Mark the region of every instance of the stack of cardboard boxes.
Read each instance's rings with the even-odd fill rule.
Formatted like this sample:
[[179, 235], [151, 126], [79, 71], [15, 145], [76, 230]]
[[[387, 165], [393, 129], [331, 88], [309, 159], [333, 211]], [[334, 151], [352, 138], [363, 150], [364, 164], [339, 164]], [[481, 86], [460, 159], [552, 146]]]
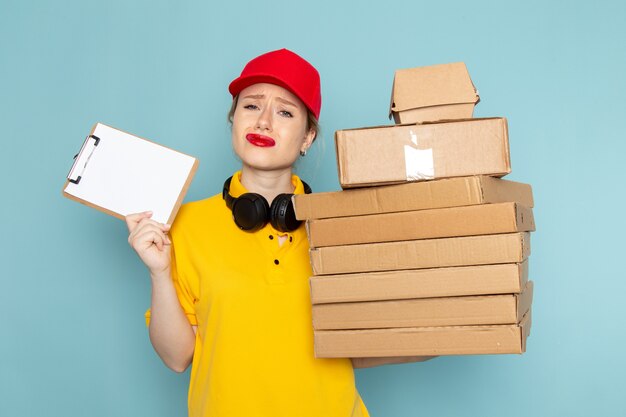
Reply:
[[398, 125], [337, 131], [335, 136], [340, 184], [345, 191], [294, 196], [296, 217], [306, 221], [313, 275], [310, 281], [316, 357], [376, 358], [473, 354], [523, 353], [530, 328], [530, 313], [533, 285], [528, 279], [529, 232], [534, 230], [532, 191], [530, 185], [499, 179], [511, 171], [506, 118], [472, 118], [473, 108], [479, 99], [463, 63], [396, 71], [390, 111]]

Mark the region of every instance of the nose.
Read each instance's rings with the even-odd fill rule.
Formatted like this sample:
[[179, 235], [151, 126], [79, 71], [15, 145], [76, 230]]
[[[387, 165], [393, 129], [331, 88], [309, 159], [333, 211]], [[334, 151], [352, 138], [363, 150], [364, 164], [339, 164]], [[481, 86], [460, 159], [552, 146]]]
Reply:
[[270, 106], [265, 106], [259, 114], [257, 120], [256, 127], [260, 130], [264, 130], [271, 131], [272, 127], [272, 122], [271, 118], [272, 114]]

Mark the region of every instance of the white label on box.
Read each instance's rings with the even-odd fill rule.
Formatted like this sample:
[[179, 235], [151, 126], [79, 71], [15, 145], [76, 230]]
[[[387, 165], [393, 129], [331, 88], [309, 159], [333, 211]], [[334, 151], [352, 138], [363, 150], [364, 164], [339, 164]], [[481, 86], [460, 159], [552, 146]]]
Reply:
[[417, 136], [413, 131], [410, 131], [411, 141], [413, 145], [405, 145], [404, 150], [406, 173], [407, 181], [412, 181], [434, 179], [434, 164], [432, 148], [424, 149], [418, 149]]

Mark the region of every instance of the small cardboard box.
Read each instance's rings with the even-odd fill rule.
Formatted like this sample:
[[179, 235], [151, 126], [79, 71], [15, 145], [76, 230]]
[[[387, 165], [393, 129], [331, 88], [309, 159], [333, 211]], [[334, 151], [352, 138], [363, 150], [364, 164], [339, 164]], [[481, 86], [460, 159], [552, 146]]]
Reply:
[[522, 263], [438, 268], [366, 273], [314, 276], [310, 278], [311, 300], [312, 304], [337, 303], [382, 300], [391, 300], [455, 296], [520, 293], [528, 280], [528, 259]]
[[345, 358], [431, 356], [485, 354], [504, 354], [523, 353], [526, 349], [526, 340], [529, 335], [531, 326], [531, 310], [529, 310], [519, 324], [503, 325], [455, 326], [398, 328], [358, 330], [314, 330], [315, 357], [320, 358]]
[[314, 248], [310, 250], [311, 263], [314, 275], [320, 275], [384, 271], [493, 264], [516, 263], [524, 261], [530, 255], [530, 232], [520, 233], [418, 240]]
[[471, 80], [465, 64], [459, 61], [458, 63], [444, 64], [415, 68], [396, 70], [394, 78], [390, 109], [390, 118], [392, 114], [396, 123], [416, 123], [448, 119], [460, 119], [472, 117], [475, 104], [479, 103], [479, 96]]
[[469, 206], [414, 211], [311, 220], [306, 221], [307, 233], [311, 247], [337, 246], [342, 245], [448, 237], [482, 235], [528, 231], [534, 231], [535, 227], [532, 210], [517, 203], [497, 203]]
[[327, 218], [396, 212], [506, 202], [517, 202], [529, 207], [534, 207], [531, 185], [485, 176], [471, 176], [410, 183], [330, 192], [294, 195], [293, 199], [296, 216], [298, 220]]
[[340, 303], [324, 304], [314, 304], [311, 310], [314, 330], [393, 328], [410, 327], [425, 327], [471, 325], [517, 324], [529, 309], [532, 301], [533, 284], [530, 280], [521, 294], [511, 294], [447, 297]]
[[475, 175], [503, 176], [511, 172], [507, 126], [506, 118], [484, 118], [457, 121], [391, 126], [384, 126], [344, 130], [340, 130], [335, 133], [335, 139], [339, 178], [342, 188], [350, 188]]

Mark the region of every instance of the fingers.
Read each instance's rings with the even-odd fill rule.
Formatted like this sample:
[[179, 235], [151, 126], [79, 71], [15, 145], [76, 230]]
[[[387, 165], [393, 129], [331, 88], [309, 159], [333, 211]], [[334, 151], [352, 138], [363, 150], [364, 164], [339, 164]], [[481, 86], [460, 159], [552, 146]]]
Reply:
[[151, 211], [146, 211], [144, 212], [131, 214], [126, 216], [125, 219], [129, 232], [132, 232], [137, 226], [141, 220], [152, 217], [153, 212]]
[[137, 227], [129, 236], [128, 240], [132, 247], [134, 243], [143, 241], [150, 233], [156, 234], [162, 237], [163, 241], [168, 244], [172, 244], [166, 234], [169, 230], [169, 227], [163, 225], [150, 223], [146, 223]]
[[147, 229], [136, 235], [135, 239], [131, 242], [131, 246], [138, 251], [145, 250], [149, 248], [154, 244], [158, 249], [162, 251], [166, 245], [170, 245], [172, 243], [169, 239], [164, 233], [159, 230], [151, 229]]
[[164, 232], [169, 232], [172, 225], [159, 223], [150, 219], [147, 217], [142, 217], [138, 220], [131, 220], [134, 224], [131, 231], [130, 230], [129, 240], [135, 235], [143, 230], [143, 229], [148, 227], [155, 228]]
[[169, 245], [171, 242], [166, 234], [170, 230], [171, 226], [168, 224], [159, 223], [150, 219], [150, 214], [147, 212], [129, 216], [127, 222], [131, 224], [131, 231], [128, 238], [128, 243], [137, 251], [148, 248], [154, 243], [161, 251], [164, 245]]

